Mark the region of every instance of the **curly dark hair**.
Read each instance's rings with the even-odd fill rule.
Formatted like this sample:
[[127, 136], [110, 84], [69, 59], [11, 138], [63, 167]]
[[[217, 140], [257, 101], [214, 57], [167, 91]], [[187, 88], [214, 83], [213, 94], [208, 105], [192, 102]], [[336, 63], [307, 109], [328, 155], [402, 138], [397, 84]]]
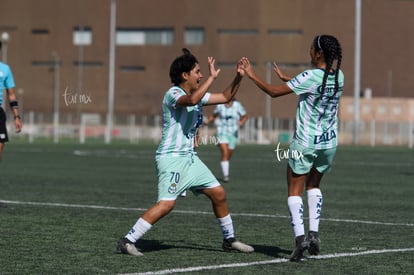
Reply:
[[182, 75], [183, 72], [190, 72], [195, 66], [198, 62], [196, 58], [188, 49], [184, 48], [182, 50], [183, 54], [182, 55], [177, 57], [172, 63], [170, 67], [170, 70], [169, 75], [172, 83], [177, 86], [183, 82]]

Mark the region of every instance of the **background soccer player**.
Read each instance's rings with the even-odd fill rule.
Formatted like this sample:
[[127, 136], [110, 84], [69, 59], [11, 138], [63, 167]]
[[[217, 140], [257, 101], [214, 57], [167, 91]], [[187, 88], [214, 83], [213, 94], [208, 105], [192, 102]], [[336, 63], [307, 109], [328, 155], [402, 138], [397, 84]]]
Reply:
[[[22, 126], [18, 108], [18, 102], [14, 90], [15, 85], [13, 76], [12, 72], [10, 68], [6, 63], [0, 62], [0, 160], [1, 162], [3, 150], [6, 142], [8, 142], [8, 136], [6, 124], [6, 114], [4, 108], [1, 106], [4, 106], [3, 97], [3, 91], [6, 91], [8, 100], [14, 116], [15, 131], [17, 133], [21, 132]], [[0, 202], [0, 207], [7, 207], [7, 204]], [[0, 42], [0, 50], [1, 48], [1, 40]]]
[[218, 141], [221, 153], [221, 159], [220, 164], [223, 176], [222, 181], [225, 182], [230, 182], [230, 160], [238, 142], [239, 138], [239, 128], [244, 125], [248, 118], [247, 112], [242, 104], [234, 98], [230, 102], [223, 104], [217, 105], [214, 111], [208, 118], [205, 123], [207, 125], [213, 121], [217, 119], [217, 132], [216, 134]]

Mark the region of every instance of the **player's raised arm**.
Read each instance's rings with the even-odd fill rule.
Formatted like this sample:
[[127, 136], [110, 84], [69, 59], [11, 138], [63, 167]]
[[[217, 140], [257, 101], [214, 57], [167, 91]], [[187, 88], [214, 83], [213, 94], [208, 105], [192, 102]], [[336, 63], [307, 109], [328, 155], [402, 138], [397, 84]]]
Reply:
[[293, 91], [288, 87], [286, 83], [285, 83], [275, 86], [267, 83], [257, 76], [252, 67], [248, 58], [244, 56], [241, 60], [242, 64], [242, 67], [247, 75], [256, 85], [259, 88], [264, 92], [272, 97], [277, 97], [292, 93]]
[[212, 93], [209, 100], [207, 104], [208, 105], [220, 104], [229, 102], [236, 94], [237, 93], [241, 83], [241, 81], [245, 73], [242, 67], [241, 61], [240, 60], [237, 64], [236, 74], [232, 82], [220, 93]]
[[274, 65], [273, 69], [274, 71], [277, 75], [282, 81], [286, 82], [292, 79], [292, 78], [286, 75], [281, 71], [279, 67], [276, 63], [277, 62], [273, 62], [273, 67]]
[[186, 95], [180, 97], [177, 101], [177, 106], [191, 106], [195, 105], [199, 103], [214, 81], [218, 76], [221, 70], [215, 68], [215, 59], [212, 57], [208, 57], [209, 76], [207, 78], [204, 82], [200, 84], [201, 80], [203, 76], [201, 72], [199, 64], [198, 64], [189, 72], [183, 72], [182, 74], [184, 90], [189, 91]]

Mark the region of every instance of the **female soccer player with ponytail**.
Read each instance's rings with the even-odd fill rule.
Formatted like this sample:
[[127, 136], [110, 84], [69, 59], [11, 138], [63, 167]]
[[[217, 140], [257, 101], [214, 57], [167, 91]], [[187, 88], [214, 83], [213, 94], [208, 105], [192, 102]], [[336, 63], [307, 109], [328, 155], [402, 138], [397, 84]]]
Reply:
[[[330, 35], [319, 35], [314, 38], [310, 48], [311, 63], [315, 67], [305, 71], [292, 78], [285, 76], [275, 63], [274, 70], [284, 83], [276, 86], [268, 84], [256, 75], [247, 58], [242, 58], [243, 67], [248, 77], [264, 92], [272, 97], [277, 97], [293, 93], [299, 96], [296, 112], [296, 126], [293, 140], [290, 146], [290, 152], [301, 152], [300, 157], [290, 156], [287, 172], [288, 190], [288, 205], [295, 238], [295, 248], [290, 257], [290, 261], [302, 261], [304, 250], [308, 250], [309, 254], [316, 256], [319, 252], [319, 224], [323, 200], [320, 188], [320, 183], [324, 173], [329, 172], [335, 155], [338, 142], [338, 130], [337, 113], [339, 101], [342, 94], [344, 82], [344, 75], [340, 69], [342, 57], [342, 49], [337, 39]], [[303, 216], [304, 210], [302, 195], [306, 185], [309, 219], [309, 226], [308, 237], [305, 238], [304, 220]]]

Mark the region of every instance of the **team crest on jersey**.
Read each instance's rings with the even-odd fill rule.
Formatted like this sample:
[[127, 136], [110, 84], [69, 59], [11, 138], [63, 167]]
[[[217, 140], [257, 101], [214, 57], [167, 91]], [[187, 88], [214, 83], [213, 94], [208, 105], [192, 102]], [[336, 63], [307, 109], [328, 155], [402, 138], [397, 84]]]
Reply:
[[177, 189], [177, 187], [176, 183], [171, 183], [170, 188], [169, 186], [168, 191], [171, 195], [172, 194], [176, 193]]

